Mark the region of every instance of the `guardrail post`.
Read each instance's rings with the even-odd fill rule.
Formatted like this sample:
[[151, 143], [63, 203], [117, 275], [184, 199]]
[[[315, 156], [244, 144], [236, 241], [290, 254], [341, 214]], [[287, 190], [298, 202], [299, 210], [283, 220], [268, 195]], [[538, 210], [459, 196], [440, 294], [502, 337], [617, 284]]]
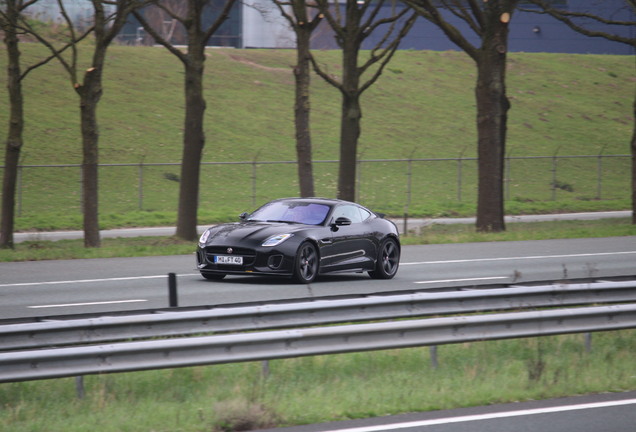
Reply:
[[80, 376], [76, 376], [75, 378], [76, 390], [76, 394], [78, 399], [84, 399], [85, 392], [84, 385], [84, 376], [82, 375]]
[[169, 306], [172, 307], [177, 307], [178, 305], [178, 298], [177, 289], [176, 274], [174, 273], [169, 273], [168, 276], [169, 299]]
[[433, 369], [438, 369], [438, 365], [437, 346], [432, 344], [429, 348], [431, 360], [431, 362]]

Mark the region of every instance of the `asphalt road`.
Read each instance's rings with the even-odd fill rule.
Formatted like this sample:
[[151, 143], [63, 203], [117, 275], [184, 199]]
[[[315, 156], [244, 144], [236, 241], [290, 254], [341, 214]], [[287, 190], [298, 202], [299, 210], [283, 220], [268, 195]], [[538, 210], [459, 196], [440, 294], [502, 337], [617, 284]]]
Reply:
[[167, 273], [177, 273], [179, 306], [213, 305], [346, 294], [365, 294], [391, 291], [439, 289], [463, 286], [621, 276], [636, 274], [636, 237], [609, 238], [404, 246], [398, 275], [390, 281], [372, 280], [365, 274], [349, 274], [323, 277], [311, 285], [296, 284], [286, 279], [230, 276], [220, 282], [206, 281], [196, 272], [194, 255], [133, 258], [90, 259], [82, 260], [0, 263], [0, 319], [168, 307]]
[[[296, 284], [284, 279], [232, 276], [218, 283], [205, 280], [195, 270], [194, 255], [155, 257], [0, 263], [0, 319], [10, 318], [167, 307], [168, 302], [167, 273], [177, 273], [180, 306], [209, 305], [345, 294], [364, 294], [389, 291], [450, 289], [457, 286], [473, 286], [555, 280], [636, 275], [636, 237], [609, 238], [406, 246], [403, 250], [400, 269], [395, 279], [388, 281], [371, 280], [366, 274], [327, 276], [308, 286]], [[636, 432], [636, 392], [631, 392], [453, 410], [439, 411], [283, 429], [276, 429], [282, 432], [374, 432], [398, 430], [436, 432], [535, 432]]]
[[385, 431], [424, 432], [613, 432], [634, 432], [636, 428], [636, 392], [626, 392], [537, 401], [441, 411], [437, 411], [359, 420], [274, 429], [268, 431], [285, 432], [381, 432]]

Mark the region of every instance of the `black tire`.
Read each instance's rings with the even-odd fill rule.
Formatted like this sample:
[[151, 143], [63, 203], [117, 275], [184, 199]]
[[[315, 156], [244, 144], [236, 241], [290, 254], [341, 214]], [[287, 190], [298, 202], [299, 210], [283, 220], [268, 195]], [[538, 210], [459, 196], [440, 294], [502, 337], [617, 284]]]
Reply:
[[201, 274], [205, 279], [210, 280], [221, 280], [227, 275], [223, 274], [209, 273], [205, 273], [201, 272]]
[[296, 256], [294, 267], [293, 279], [297, 282], [307, 284], [313, 282], [317, 276], [319, 271], [319, 256], [316, 248], [314, 244], [310, 242], [304, 242], [299, 246]]
[[400, 247], [396, 240], [392, 238], [388, 238], [383, 241], [379, 250], [378, 258], [376, 262], [375, 268], [373, 271], [369, 271], [369, 275], [374, 279], [390, 279], [395, 276], [399, 268], [400, 252]]

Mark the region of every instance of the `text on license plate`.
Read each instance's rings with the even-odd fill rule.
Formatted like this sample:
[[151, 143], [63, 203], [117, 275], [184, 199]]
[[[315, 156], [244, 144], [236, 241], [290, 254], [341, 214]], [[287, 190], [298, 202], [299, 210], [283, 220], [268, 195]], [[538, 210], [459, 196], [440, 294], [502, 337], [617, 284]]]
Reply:
[[243, 257], [241, 256], [219, 255], [215, 255], [217, 256], [214, 256], [214, 262], [218, 264], [223, 264], [242, 265], [243, 263]]

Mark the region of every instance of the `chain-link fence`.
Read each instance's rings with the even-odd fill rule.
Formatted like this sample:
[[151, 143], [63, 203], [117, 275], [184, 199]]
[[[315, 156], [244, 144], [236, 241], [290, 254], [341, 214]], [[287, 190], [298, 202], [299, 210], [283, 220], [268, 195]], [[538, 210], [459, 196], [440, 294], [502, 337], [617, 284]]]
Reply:
[[[475, 202], [477, 189], [477, 159], [472, 157], [432, 159], [370, 159], [357, 161], [357, 201], [380, 211], [397, 214], [408, 213], [410, 206], [430, 203]], [[505, 168], [505, 199], [523, 201], [624, 199], [630, 197], [631, 155], [561, 156], [507, 157]], [[201, 169], [200, 209], [223, 208], [230, 210], [249, 210], [271, 199], [286, 196], [297, 196], [299, 192], [296, 161], [253, 161], [236, 162], [203, 162]], [[101, 164], [99, 172], [100, 184], [100, 211], [104, 213], [121, 213], [135, 211], [177, 211], [180, 163], [140, 163], [125, 164]], [[81, 164], [61, 165], [20, 165], [17, 198], [17, 214], [22, 215], [64, 211], [81, 212]], [[335, 197], [337, 192], [338, 160], [316, 160], [313, 165], [316, 196]]]

